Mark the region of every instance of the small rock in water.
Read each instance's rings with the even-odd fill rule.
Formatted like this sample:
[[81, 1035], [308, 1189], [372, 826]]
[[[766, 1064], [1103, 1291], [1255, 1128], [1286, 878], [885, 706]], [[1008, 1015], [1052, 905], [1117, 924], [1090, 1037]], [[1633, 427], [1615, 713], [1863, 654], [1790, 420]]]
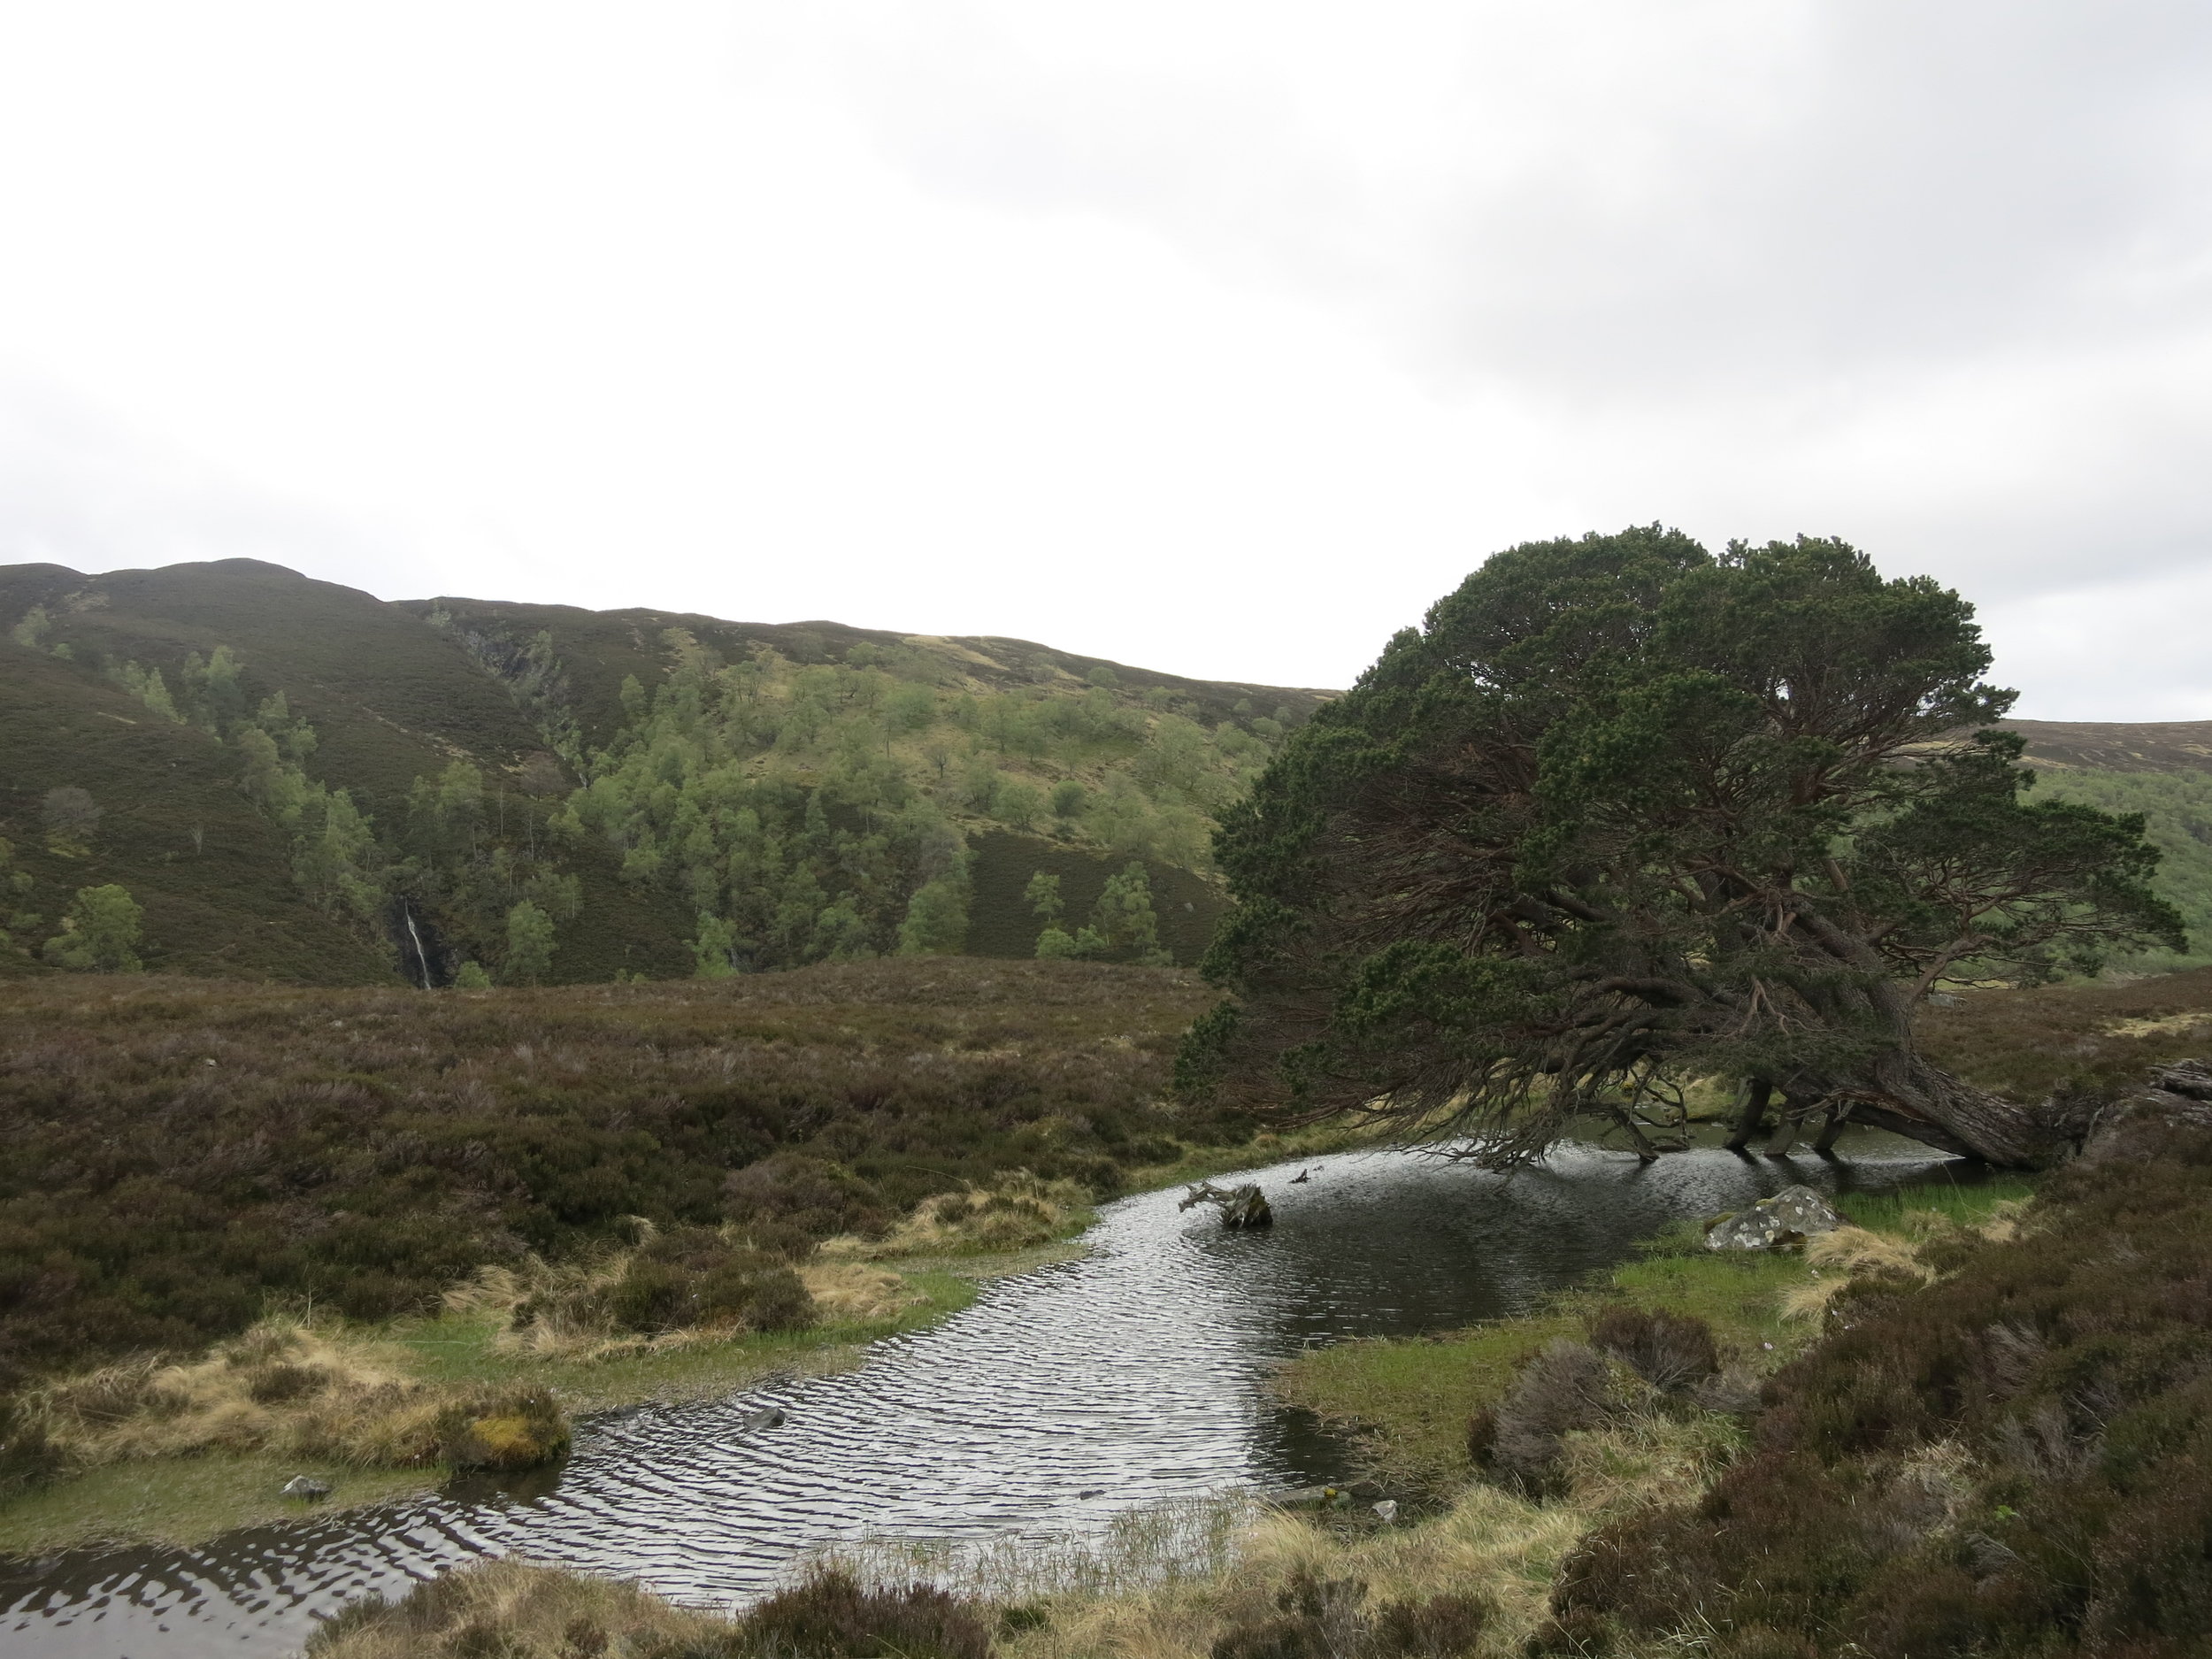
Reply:
[[1186, 1210], [1201, 1202], [1214, 1202], [1221, 1207], [1221, 1225], [1227, 1229], [1262, 1228], [1272, 1225], [1271, 1210], [1261, 1189], [1256, 1185], [1248, 1184], [1227, 1189], [1217, 1187], [1209, 1181], [1191, 1187], [1178, 1210]]
[[1081, 1490], [1079, 1494], [1079, 1499], [1086, 1500], [1102, 1495], [1106, 1489], [1101, 1488]]
[[1398, 1505], [1396, 1500], [1385, 1500], [1371, 1505], [1372, 1510], [1385, 1524], [1394, 1524], [1398, 1512]]
[[1712, 1250], [1773, 1250], [1794, 1247], [1811, 1235], [1832, 1231], [1844, 1225], [1842, 1218], [1813, 1188], [1798, 1184], [1760, 1202], [1743, 1212], [1722, 1217], [1709, 1225], [1705, 1235], [1706, 1248]]
[[787, 1415], [781, 1408], [767, 1407], [751, 1412], [742, 1418], [738, 1426], [741, 1432], [751, 1432], [780, 1427], [787, 1421]]
[[299, 1475], [288, 1481], [280, 1490], [280, 1495], [305, 1501], [319, 1501], [330, 1495], [334, 1488], [327, 1483], [304, 1475]]

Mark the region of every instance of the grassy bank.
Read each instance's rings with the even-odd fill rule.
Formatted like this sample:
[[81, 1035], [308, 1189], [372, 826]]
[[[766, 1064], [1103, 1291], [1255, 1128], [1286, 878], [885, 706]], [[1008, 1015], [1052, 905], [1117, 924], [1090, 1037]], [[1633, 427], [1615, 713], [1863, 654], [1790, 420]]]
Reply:
[[[544, 1357], [502, 1347], [503, 1322], [490, 1316], [455, 1313], [372, 1327], [340, 1327], [341, 1339], [440, 1399], [540, 1386], [550, 1392], [567, 1415], [578, 1416], [649, 1402], [710, 1398], [776, 1375], [824, 1375], [859, 1364], [870, 1342], [941, 1319], [971, 1302], [979, 1277], [1030, 1265], [1048, 1252], [1033, 1250], [926, 1265], [900, 1276], [914, 1299], [890, 1317], [871, 1321], [830, 1322], [801, 1331], [749, 1333], [672, 1344], [606, 1358]], [[35, 1555], [88, 1543], [135, 1540], [190, 1546], [226, 1531], [427, 1491], [456, 1472], [448, 1463], [433, 1459], [411, 1466], [380, 1467], [347, 1458], [216, 1445], [177, 1454], [129, 1457], [74, 1469], [58, 1479], [0, 1502], [0, 1555]], [[281, 1496], [280, 1488], [298, 1474], [331, 1485], [332, 1495], [316, 1504]]]
[[523, 1273], [498, 1268], [451, 1289], [440, 1312], [373, 1325], [276, 1317], [192, 1362], [131, 1361], [26, 1388], [15, 1398], [18, 1426], [42, 1436], [59, 1467], [0, 1500], [0, 1555], [35, 1555], [78, 1544], [134, 1539], [188, 1545], [236, 1526], [300, 1516], [310, 1507], [279, 1490], [295, 1474], [332, 1486], [323, 1510], [429, 1488], [471, 1463], [426, 1428], [465, 1408], [488, 1414], [490, 1402], [547, 1396], [557, 1408], [563, 1442], [568, 1417], [634, 1404], [716, 1397], [774, 1376], [826, 1375], [860, 1364], [871, 1342], [932, 1323], [970, 1304], [980, 1280], [1067, 1258], [1093, 1213], [1077, 1188], [1028, 1180], [931, 1199], [879, 1239], [846, 1236], [794, 1268], [767, 1263], [808, 1298], [807, 1318], [774, 1328], [683, 1326], [627, 1332], [605, 1318], [636, 1271], [663, 1265], [651, 1240], [560, 1266], [533, 1260]]
[[[1743, 1455], [1759, 1385], [1818, 1337], [1823, 1283], [1909, 1284], [1932, 1271], [1922, 1258], [2005, 1230], [2028, 1188], [2017, 1182], [1845, 1201], [1852, 1227], [1802, 1256], [1709, 1254], [1688, 1233], [1659, 1241], [1641, 1258], [1522, 1316], [1435, 1339], [1351, 1344], [1304, 1356], [1283, 1379], [1284, 1394], [1360, 1428], [1399, 1489], [1425, 1494], [1413, 1524], [1389, 1525], [1362, 1503], [1319, 1513], [1287, 1512], [1243, 1501], [1183, 1505], [1128, 1517], [1105, 1540], [1041, 1555], [889, 1545], [842, 1552], [826, 1563], [832, 1601], [876, 1594], [891, 1609], [899, 1586], [926, 1578], [950, 1587], [968, 1622], [970, 1647], [914, 1649], [1017, 1659], [1086, 1659], [1108, 1653], [1154, 1659], [1285, 1659], [1339, 1653], [1371, 1659], [1517, 1655], [1548, 1626], [1559, 1574], [1594, 1531], [1704, 1488]], [[456, 1655], [495, 1629], [514, 1659], [555, 1659], [580, 1619], [642, 1651], [753, 1655], [780, 1651], [757, 1624], [675, 1610], [621, 1587], [499, 1563], [395, 1611], [373, 1609], [326, 1636], [316, 1651], [328, 1659], [373, 1659], [401, 1651]], [[1531, 1406], [1532, 1379], [1550, 1386], [1579, 1354], [1598, 1359], [1577, 1385], [1604, 1398], [1574, 1424], [1551, 1421], [1552, 1461], [1535, 1474], [1470, 1462], [1469, 1418]], [[1636, 1340], [1707, 1331], [1711, 1351], [1692, 1386]], [[797, 1652], [889, 1652], [863, 1642]]]
[[[1555, 1340], [1578, 1338], [1609, 1309], [1692, 1317], [1712, 1329], [1721, 1365], [1756, 1376], [1770, 1374], [1818, 1336], [1818, 1320], [1791, 1317], [1785, 1309], [1792, 1294], [1841, 1271], [1813, 1256], [1707, 1251], [1697, 1229], [1686, 1227], [1647, 1245], [1643, 1254], [1593, 1283], [1555, 1295], [1524, 1315], [1423, 1338], [1348, 1342], [1302, 1354], [1276, 1382], [1279, 1396], [1358, 1432], [1381, 1473], [1394, 1485], [1432, 1494], [1450, 1492], [1471, 1476], [1467, 1433], [1471, 1417], [1496, 1402], [1528, 1358]], [[1929, 1186], [1897, 1194], [1846, 1196], [1838, 1207], [1856, 1226], [1909, 1240], [1937, 1228], [1976, 1229], [2029, 1195], [2033, 1187], [2022, 1178], [1970, 1187]]]

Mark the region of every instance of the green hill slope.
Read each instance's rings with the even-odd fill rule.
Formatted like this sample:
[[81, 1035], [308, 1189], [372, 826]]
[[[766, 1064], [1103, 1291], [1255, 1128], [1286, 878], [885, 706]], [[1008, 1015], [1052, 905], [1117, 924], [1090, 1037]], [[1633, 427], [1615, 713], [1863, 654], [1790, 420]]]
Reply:
[[2039, 793], [2111, 811], [2142, 813], [2149, 838], [2162, 854], [2156, 886], [2184, 915], [2191, 941], [2188, 953], [2154, 952], [2130, 958], [2123, 965], [2143, 972], [2163, 972], [2212, 963], [2212, 722], [2067, 725], [2024, 721], [2008, 723], [2031, 740], [2027, 757], [2038, 771]]
[[[1164, 676], [1013, 640], [902, 636], [826, 623], [754, 626], [693, 615], [442, 600], [396, 604], [252, 560], [88, 576], [50, 565], [0, 568], [0, 627], [9, 634], [0, 720], [0, 831], [15, 847], [7, 971], [36, 972], [76, 889], [115, 882], [145, 906], [141, 957], [172, 970], [316, 981], [494, 976], [557, 982], [727, 972], [915, 950], [1029, 956], [1056, 902], [1029, 885], [1041, 873], [1058, 879], [1056, 920], [1069, 948], [1110, 959], [1194, 961], [1221, 907], [1207, 864], [1213, 819], [1325, 694]], [[81, 847], [49, 820], [54, 791], [82, 790], [103, 815]]]

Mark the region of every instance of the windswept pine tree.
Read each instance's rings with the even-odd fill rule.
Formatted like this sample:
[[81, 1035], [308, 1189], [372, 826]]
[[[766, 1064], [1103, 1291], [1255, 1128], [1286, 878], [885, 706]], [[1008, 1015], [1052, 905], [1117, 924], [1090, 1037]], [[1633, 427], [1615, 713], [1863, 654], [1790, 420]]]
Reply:
[[2158, 859], [2140, 818], [2032, 795], [2019, 737], [1990, 728], [2013, 699], [1982, 679], [1991, 661], [1965, 601], [1927, 579], [1884, 580], [1862, 553], [1832, 540], [1731, 547], [1717, 557], [1683, 534], [1655, 528], [1521, 546], [1494, 557], [1391, 645], [1356, 688], [1296, 733], [1224, 824], [1217, 855], [1238, 900], [1205, 964], [1228, 996], [1195, 1030], [1182, 1056], [1182, 1084], [1292, 1115], [1363, 1114], [1472, 1140], [1471, 1156], [1502, 1167], [1538, 1156], [1579, 1112], [1612, 1110], [1693, 1076], [1737, 1078], [1801, 1115], [1822, 1108], [2007, 1165], [2056, 1156], [2070, 1133], [2063, 1103], [2020, 1104], [1966, 1084], [1932, 1063], [1915, 1044], [1915, 1011], [1947, 979], [2036, 982], [2117, 948], [2183, 947], [2180, 917], [2147, 886]]

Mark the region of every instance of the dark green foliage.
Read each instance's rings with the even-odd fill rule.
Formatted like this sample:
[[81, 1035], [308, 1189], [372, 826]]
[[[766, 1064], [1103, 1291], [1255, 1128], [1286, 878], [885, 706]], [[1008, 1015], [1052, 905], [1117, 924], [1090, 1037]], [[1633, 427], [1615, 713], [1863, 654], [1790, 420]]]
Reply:
[[[793, 1255], [831, 1233], [874, 1230], [927, 1196], [1022, 1169], [1111, 1191], [1124, 1162], [1154, 1161], [1167, 1135], [1227, 1133], [1156, 1106], [1174, 1041], [1202, 995], [1191, 976], [1134, 966], [915, 959], [830, 967], [720, 982], [427, 995], [403, 989], [307, 991], [146, 976], [10, 979], [0, 998], [0, 1383], [127, 1350], [196, 1348], [251, 1323], [272, 1296], [302, 1298], [365, 1320], [425, 1309], [477, 1267], [535, 1251], [557, 1258], [631, 1240], [626, 1217], [644, 1216], [668, 1235], [734, 1220], [759, 1248]], [[745, 1268], [719, 1294], [757, 1310], [776, 1279]]]
[[1849, 1653], [1893, 1659], [1934, 1654], [2147, 1655], [2200, 1652], [2212, 1638], [2212, 1131], [2144, 1116], [2131, 1120], [2048, 1182], [2025, 1235], [2010, 1244], [1955, 1248], [1948, 1280], [1911, 1294], [1874, 1287], [1838, 1303], [1826, 1340], [1773, 1380], [1754, 1449], [1699, 1503], [1632, 1516], [1593, 1534], [1563, 1569], [1555, 1601], [1562, 1623], [1589, 1632], [1609, 1621], [1638, 1641], [1693, 1624], [1733, 1631], [1732, 1652], [1801, 1655]]
[[[695, 617], [444, 602], [401, 606], [250, 560], [89, 576], [50, 565], [0, 566], [0, 826], [37, 890], [0, 915], [0, 972], [33, 972], [70, 892], [112, 880], [148, 905], [146, 961], [156, 969], [362, 983], [417, 973], [399, 903], [422, 933], [436, 981], [472, 960], [506, 981], [587, 982], [964, 949], [973, 918], [960, 850], [967, 832], [1042, 826], [1111, 868], [1148, 858], [1156, 898], [1171, 864], [1206, 915], [1162, 935], [1184, 961], [1195, 961], [1216, 905], [1201, 877], [1213, 810], [1240, 790], [1282, 733], [1256, 706], [1303, 717], [1319, 694], [1179, 680], [1010, 641], [916, 641], [825, 624], [772, 628]], [[88, 797], [103, 816], [49, 853], [38, 805], [52, 791]], [[508, 919], [526, 902], [553, 925], [549, 968], [540, 924], [511, 935]], [[13, 914], [49, 928], [23, 949]]]
[[[374, 981], [389, 972], [379, 951], [350, 927], [319, 910], [288, 879], [289, 835], [257, 811], [238, 788], [238, 757], [202, 731], [153, 718], [127, 693], [81, 668], [0, 641], [0, 833], [13, 848], [1, 924], [17, 949], [0, 948], [0, 974], [28, 972], [79, 888], [112, 885], [126, 888], [144, 911], [137, 952], [151, 971], [324, 983]], [[72, 842], [50, 836], [42, 821], [42, 796], [64, 787], [81, 788], [102, 809], [96, 833]]]
[[847, 1574], [831, 1571], [780, 1592], [755, 1607], [739, 1621], [737, 1652], [766, 1659], [988, 1659], [992, 1643], [989, 1625], [980, 1606], [947, 1592], [924, 1585], [878, 1590], [865, 1589]]
[[[995, 830], [970, 837], [972, 896], [965, 949], [974, 956], [1033, 957], [1040, 929], [1045, 925], [1027, 893], [1028, 883], [1039, 873], [1058, 877], [1062, 926], [1071, 928], [1092, 914], [1120, 865], [1077, 848], [1031, 836]], [[1156, 861], [1143, 864], [1159, 945], [1179, 964], [1194, 965], [1202, 956], [1225, 905], [1215, 889], [1189, 872]]]
[[1314, 1115], [1379, 1112], [1477, 1137], [1470, 1155], [1504, 1167], [1537, 1156], [1577, 1114], [1609, 1109], [1674, 1075], [1763, 1077], [1795, 1106], [1846, 1098], [1860, 1118], [2001, 1162], [2034, 1162], [2060, 1153], [2069, 1127], [1962, 1087], [1914, 1054], [1910, 1022], [1918, 997], [1947, 973], [2040, 979], [2113, 947], [2179, 941], [2179, 918], [2145, 885], [2157, 860], [2137, 820], [2060, 802], [2027, 803], [2016, 736], [1955, 733], [2001, 714], [2010, 696], [1980, 681], [1989, 659], [1962, 600], [1924, 579], [1888, 581], [1841, 542], [1802, 540], [1711, 555], [1685, 536], [1655, 528], [1515, 548], [1490, 560], [1285, 746], [1247, 800], [1226, 812], [1216, 852], [1239, 900], [1204, 964], [1237, 1010], [1193, 1033], [1181, 1083]]

